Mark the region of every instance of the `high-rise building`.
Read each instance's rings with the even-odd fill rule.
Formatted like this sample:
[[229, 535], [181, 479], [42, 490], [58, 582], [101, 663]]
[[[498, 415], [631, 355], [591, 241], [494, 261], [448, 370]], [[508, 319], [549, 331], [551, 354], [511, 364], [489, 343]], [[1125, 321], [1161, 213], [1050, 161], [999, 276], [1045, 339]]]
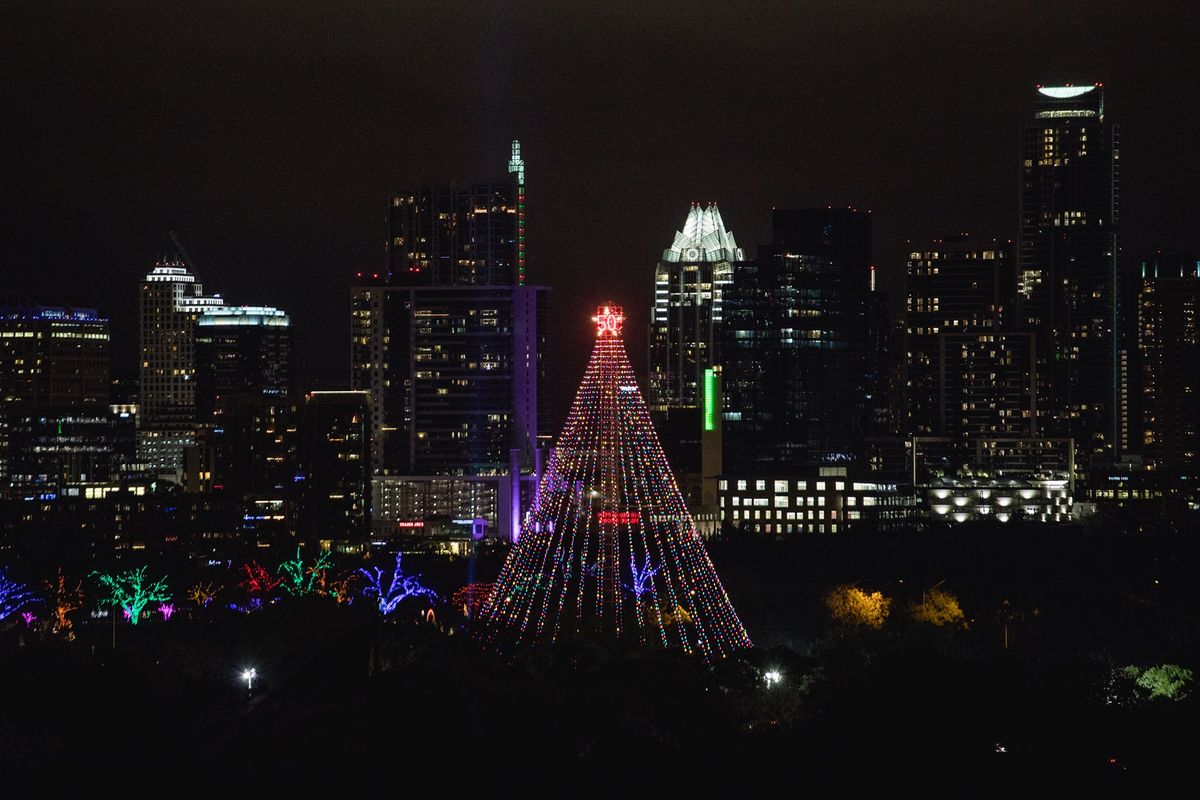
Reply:
[[1024, 127], [1020, 200], [1020, 258], [1017, 272], [1019, 327], [1033, 331], [1037, 339], [1039, 428], [1054, 436], [1074, 439], [1079, 469], [1120, 457], [1121, 425], [1120, 403], [1121, 365], [1120, 185], [1119, 128], [1105, 117], [1102, 84], [1080, 86], [1038, 86], [1033, 120]]
[[394, 196], [389, 203], [387, 261], [383, 272], [358, 274], [352, 290], [352, 388], [369, 392], [372, 411], [372, 465], [376, 472], [403, 475], [487, 475], [508, 472], [514, 448], [522, 469], [533, 470], [536, 449], [547, 442], [544, 344], [546, 288], [522, 285], [524, 250], [524, 165], [515, 142], [510, 180], [477, 184], [466, 190], [437, 186]]
[[533, 465], [533, 452], [545, 435], [545, 310], [547, 289], [535, 286], [462, 286], [392, 287], [381, 283], [354, 286], [354, 369], [351, 386], [370, 391], [373, 411], [382, 417], [374, 422], [372, 460], [375, 470], [403, 474], [488, 474], [508, 470], [510, 448], [520, 450], [524, 467]]
[[1138, 298], [1138, 348], [1142, 369], [1142, 450], [1145, 461], [1156, 469], [1178, 472], [1184, 469], [1194, 476], [1200, 445], [1200, 256], [1159, 256], [1142, 261], [1141, 286]]
[[519, 283], [519, 263], [523, 222], [517, 186], [513, 180], [478, 183], [462, 189], [452, 186], [427, 186], [415, 191], [397, 194], [390, 199], [387, 216], [387, 268], [391, 286], [414, 286], [515, 285]]
[[196, 419], [196, 387], [195, 344], [196, 322], [201, 314], [223, 305], [222, 298], [205, 296], [201, 285], [185, 263], [177, 260], [160, 260], [146, 277], [140, 289], [140, 392], [138, 422], [138, 458], [154, 472], [182, 477], [184, 451], [194, 443]]
[[681, 231], [676, 232], [672, 245], [665, 250], [655, 271], [654, 302], [651, 312], [649, 347], [650, 403], [652, 410], [699, 407], [702, 398], [704, 370], [719, 364], [719, 331], [722, 318], [722, 292], [732, 279], [734, 263], [744, 260], [744, 253], [727, 229], [715, 203], [704, 208], [694, 203]]
[[281, 399], [290, 394], [292, 381], [292, 327], [287, 313], [275, 308], [247, 306], [222, 306], [204, 311], [197, 319], [195, 337], [195, 384], [197, 419], [207, 423], [224, 398], [243, 395]]
[[30, 408], [100, 406], [108, 404], [109, 382], [109, 322], [93, 309], [46, 307], [23, 300], [0, 308], [0, 404]]
[[93, 309], [44, 307], [22, 298], [0, 308], [0, 494], [23, 499], [53, 499], [67, 485], [106, 479], [118, 468], [123, 456], [117, 443], [119, 422], [108, 410], [109, 378], [109, 323]]
[[824, 465], [860, 462], [874, 413], [871, 404], [885, 399], [874, 397], [878, 340], [887, 330], [886, 321], [872, 320], [882, 306], [873, 299], [870, 213], [847, 209], [776, 210], [772, 242], [760, 248], [757, 266], [735, 268], [731, 305], [724, 331], [723, 381], [725, 388], [725, 474], [739, 476]]
[[701, 488], [705, 476], [712, 485], [708, 505], [716, 505], [715, 479], [720, 470], [719, 432], [709, 438], [715, 470], [704, 471], [704, 430], [716, 431], [715, 402], [705, 425], [705, 400], [720, 396], [713, 388], [720, 374], [720, 333], [723, 310], [723, 293], [732, 280], [734, 265], [744, 260], [744, 254], [725, 224], [715, 203], [704, 207], [693, 203], [681, 231], [677, 231], [671, 246], [664, 250], [655, 271], [654, 297], [649, 328], [649, 404], [655, 424], [661, 432], [669, 460], [689, 504], [704, 503]]
[[301, 532], [308, 540], [351, 541], [366, 539], [370, 527], [371, 482], [370, 459], [370, 396], [366, 391], [312, 391], [305, 396], [302, 412], [300, 454], [301, 470], [297, 477], [302, 484], [300, 519]]
[[1032, 335], [1004, 328], [1010, 320], [1014, 274], [1009, 243], [975, 240], [964, 234], [939, 239], [923, 249], [911, 248], [908, 254], [905, 346], [907, 431], [917, 436], [996, 435], [1000, 434], [1032, 436], [1035, 431], [1035, 343]]

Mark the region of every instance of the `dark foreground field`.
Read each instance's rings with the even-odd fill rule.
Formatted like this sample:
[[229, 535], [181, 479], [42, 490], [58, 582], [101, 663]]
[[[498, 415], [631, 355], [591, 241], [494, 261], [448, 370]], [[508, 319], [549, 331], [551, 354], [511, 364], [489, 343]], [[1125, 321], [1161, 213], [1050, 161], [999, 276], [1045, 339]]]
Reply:
[[[209, 610], [155, 624], [119, 625], [115, 652], [109, 622], [81, 623], [71, 644], [36, 636], [13, 624], [0, 635], [0, 773], [7, 780], [155, 786], [171, 797], [180, 786], [368, 784], [402, 791], [409, 783], [430, 781], [454, 792], [485, 786], [539, 794], [578, 791], [608, 780], [635, 781], [647, 769], [683, 788], [740, 777], [785, 780], [792, 789], [833, 778], [845, 784], [902, 783], [964, 792], [1008, 780], [1134, 780], [1187, 768], [1199, 714], [1186, 679], [1163, 687], [1138, 677], [1165, 664], [1195, 668], [1198, 654], [1200, 552], [1188, 538], [980, 532], [967, 535], [817, 537], [784, 543], [733, 538], [710, 546], [715, 562], [757, 649], [709, 667], [674, 652], [628, 650], [608, 642], [579, 641], [505, 658], [478, 647], [449, 608], [436, 625], [415, 622], [417, 605], [382, 623], [366, 602], [347, 607], [319, 597], [288, 601], [248, 615]], [[841, 584], [890, 599], [890, 612], [880, 628], [832, 619], [824, 596]], [[472, 576], [488, 581], [498, 569], [499, 553], [471, 561], [427, 561], [421, 567], [445, 595]], [[954, 595], [965, 615], [961, 621], [936, 626], [913, 612], [934, 589]], [[261, 676], [251, 695], [238, 676], [249, 665]]]

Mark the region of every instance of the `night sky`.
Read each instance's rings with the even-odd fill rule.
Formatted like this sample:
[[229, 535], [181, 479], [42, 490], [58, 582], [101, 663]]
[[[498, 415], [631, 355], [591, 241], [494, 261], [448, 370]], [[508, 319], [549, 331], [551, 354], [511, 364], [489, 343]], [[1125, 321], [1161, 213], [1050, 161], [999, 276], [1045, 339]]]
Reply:
[[348, 380], [348, 275], [383, 261], [383, 207], [389, 191], [419, 183], [503, 176], [511, 138], [522, 139], [528, 164], [530, 280], [553, 286], [552, 356], [569, 387], [579, 378], [590, 340], [589, 310], [608, 297], [627, 306], [634, 362], [640, 367], [654, 264], [685, 218], [689, 202], [716, 200], [739, 242], [750, 254], [767, 237], [771, 206], [851, 205], [875, 212], [875, 254], [886, 289], [900, 289], [905, 239], [927, 239], [955, 230], [1015, 238], [1020, 128], [1030, 115], [1035, 83], [1103, 81], [1109, 118], [1121, 123], [1125, 255], [1129, 264], [1148, 251], [1200, 248], [1198, 106], [1195, 52], [1200, 16], [1189, 3], [1020, 2], [656, 3], [635, 2], [415, 3], [96, 2], [91, 4], [5, 1], [0, 8], [4, 159], [0, 292], [28, 294], [43, 302], [96, 306], [114, 319], [114, 372], [134, 373], [136, 286], [157, 254], [172, 250], [167, 230], [177, 230], [207, 286], [235, 303], [276, 304], [292, 313], [297, 327], [301, 386], [336, 385]]

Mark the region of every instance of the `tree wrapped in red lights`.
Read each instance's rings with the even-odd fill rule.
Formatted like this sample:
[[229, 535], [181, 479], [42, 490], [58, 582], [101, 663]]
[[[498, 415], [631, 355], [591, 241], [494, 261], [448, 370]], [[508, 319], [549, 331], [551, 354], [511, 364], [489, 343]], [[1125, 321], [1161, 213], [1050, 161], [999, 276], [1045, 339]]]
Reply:
[[484, 640], [500, 646], [576, 636], [612, 637], [684, 650], [709, 660], [752, 645], [714, 569], [674, 479], [638, 387], [621, 339], [622, 310], [610, 304], [597, 310], [597, 340], [571, 410], [541, 482], [534, 508], [524, 519], [520, 539], [508, 557], [482, 614]]

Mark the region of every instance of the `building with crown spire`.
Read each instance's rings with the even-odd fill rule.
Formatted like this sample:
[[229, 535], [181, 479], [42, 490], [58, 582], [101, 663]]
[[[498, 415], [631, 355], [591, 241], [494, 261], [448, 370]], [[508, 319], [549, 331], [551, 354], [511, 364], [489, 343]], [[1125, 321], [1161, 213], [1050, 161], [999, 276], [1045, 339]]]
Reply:
[[655, 271], [654, 297], [649, 334], [649, 403], [656, 425], [662, 430], [671, 463], [688, 500], [691, 505], [715, 504], [715, 481], [710, 492], [704, 493], [705, 478], [714, 478], [720, 470], [719, 354], [723, 293], [731, 282], [735, 264], [744, 261], [744, 253], [725, 224], [715, 202], [705, 206], [693, 202], [682, 229], [676, 232], [672, 245], [664, 250]]

